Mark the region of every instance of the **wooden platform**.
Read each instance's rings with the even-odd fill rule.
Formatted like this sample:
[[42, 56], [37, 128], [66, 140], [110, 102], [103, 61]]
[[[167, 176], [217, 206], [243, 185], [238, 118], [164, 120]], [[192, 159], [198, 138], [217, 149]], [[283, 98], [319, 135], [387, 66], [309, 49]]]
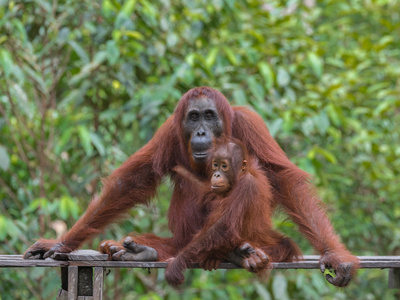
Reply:
[[[21, 255], [0, 255], [0, 267], [57, 267], [78, 266], [82, 267], [87, 266], [93, 267], [116, 268], [165, 268], [167, 264], [166, 262], [155, 262], [133, 261], [117, 261], [97, 260], [72, 260], [68, 261], [49, 259], [44, 260], [40, 259], [32, 259], [24, 260]], [[366, 269], [379, 269], [400, 268], [400, 256], [358, 256], [361, 263], [361, 268]], [[272, 263], [274, 269], [319, 269], [319, 263], [318, 263], [320, 256], [314, 255], [304, 255], [304, 261], [285, 263]], [[242, 268], [233, 263], [226, 262], [222, 262], [219, 267], [221, 269], [240, 269]], [[195, 269], [200, 269], [199, 264], [195, 264], [190, 268]]]
[[[103, 289], [103, 280], [105, 268], [144, 268], [148, 269], [157, 268], [165, 268], [168, 263], [162, 262], [122, 261], [107, 261], [107, 255], [97, 253], [89, 256], [85, 251], [80, 250], [75, 253], [69, 254], [57, 254], [55, 258], [64, 260], [45, 259], [47, 260], [34, 259], [24, 260], [21, 255], [0, 255], [0, 268], [52, 267], [61, 267], [62, 271], [62, 287], [59, 292], [57, 299], [79, 299], [81, 300], [102, 299]], [[396, 289], [400, 289], [400, 256], [359, 256], [362, 269], [389, 269], [389, 288]], [[303, 261], [287, 263], [273, 263], [273, 269], [319, 269], [319, 256], [313, 255], [305, 255]], [[232, 263], [224, 262], [219, 265], [219, 269], [240, 269], [242, 268]], [[200, 268], [198, 264], [194, 264], [191, 268], [195, 269]]]

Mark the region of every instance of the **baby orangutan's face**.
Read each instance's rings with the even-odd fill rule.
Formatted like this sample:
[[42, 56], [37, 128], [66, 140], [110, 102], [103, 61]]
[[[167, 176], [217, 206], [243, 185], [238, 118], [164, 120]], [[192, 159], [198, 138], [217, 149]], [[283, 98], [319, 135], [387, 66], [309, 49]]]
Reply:
[[234, 183], [235, 179], [235, 174], [234, 169], [232, 166], [232, 159], [228, 147], [220, 147], [215, 153], [212, 162], [212, 167], [213, 173], [211, 179], [211, 188], [214, 193], [221, 195], [228, 193], [231, 189]]

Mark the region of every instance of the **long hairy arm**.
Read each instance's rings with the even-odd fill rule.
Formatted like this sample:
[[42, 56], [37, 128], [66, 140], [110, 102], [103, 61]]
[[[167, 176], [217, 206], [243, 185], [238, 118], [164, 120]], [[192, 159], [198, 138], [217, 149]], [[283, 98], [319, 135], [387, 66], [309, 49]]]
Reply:
[[182, 165], [178, 165], [172, 168], [172, 170], [178, 174], [188, 182], [193, 188], [197, 190], [201, 193], [204, 193], [211, 192], [211, 187], [210, 180], [203, 181], [193, 173], [183, 166]]
[[170, 117], [156, 133], [154, 137], [142, 148], [137, 152], [131, 156], [117, 169], [107, 178], [103, 182], [104, 185], [101, 194], [93, 199], [90, 203], [85, 213], [67, 233], [59, 240], [50, 240], [40, 239], [26, 251], [24, 258], [36, 257], [45, 258], [50, 256], [55, 252], [70, 252], [80, 247], [83, 243], [101, 232], [111, 223], [121, 218], [134, 205], [147, 203], [154, 195], [162, 177], [171, 169], [171, 165], [176, 163], [179, 153], [178, 142], [175, 129], [173, 125], [173, 117]]
[[300, 232], [309, 240], [318, 252], [323, 253], [343, 248], [326, 214], [309, 181], [309, 175], [300, 169], [289, 160], [284, 152], [270, 134], [263, 120], [256, 113], [244, 108], [236, 108], [235, 120], [233, 130], [233, 135], [243, 142], [247, 147], [249, 152], [257, 156], [269, 176], [278, 196], [274, 200], [283, 206], [291, 218], [299, 227]]
[[[339, 286], [343, 286], [347, 285], [359, 264], [358, 259], [349, 252], [341, 242], [325, 212], [322, 204], [309, 181], [309, 175], [300, 169], [289, 160], [284, 152], [270, 134], [264, 122], [259, 115], [243, 107], [235, 108], [235, 115], [233, 127], [233, 136], [243, 142], [247, 148], [249, 152], [257, 157], [262, 165], [277, 193], [275, 201], [283, 206], [290, 217], [299, 227], [299, 231], [306, 237], [317, 251], [323, 255], [321, 259], [321, 271], [325, 271], [325, 265], [331, 267], [336, 270], [338, 275], [335, 279], [327, 278], [332, 284]], [[342, 268], [343, 264], [350, 264], [346, 269]]]

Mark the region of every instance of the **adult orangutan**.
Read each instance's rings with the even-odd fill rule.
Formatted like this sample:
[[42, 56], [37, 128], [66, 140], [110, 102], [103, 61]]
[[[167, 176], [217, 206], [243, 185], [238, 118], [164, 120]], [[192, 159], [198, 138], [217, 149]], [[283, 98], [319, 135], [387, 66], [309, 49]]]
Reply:
[[271, 219], [274, 207], [273, 196], [269, 181], [255, 158], [247, 155], [247, 151], [239, 141], [229, 142], [223, 140], [218, 141], [211, 152], [208, 165], [212, 167], [211, 180], [203, 181], [182, 166], [177, 166], [172, 169], [195, 186], [200, 194], [208, 194], [203, 197], [211, 204], [210, 212], [201, 231], [196, 234], [191, 241], [176, 257], [169, 260], [165, 275], [169, 284], [176, 286], [183, 283], [184, 278], [183, 271], [196, 261], [207, 269], [216, 269], [220, 261], [229, 259], [229, 253], [234, 252], [236, 248], [240, 247], [244, 250], [242, 245], [247, 245], [248, 254], [247, 269], [252, 269], [255, 273], [262, 274], [269, 268], [271, 262], [288, 262], [299, 259], [301, 252], [295, 243], [278, 232], [272, 229], [272, 223]]
[[[191, 90], [182, 96], [173, 115], [165, 122], [146, 145], [130, 157], [104, 181], [104, 186], [100, 196], [91, 201], [86, 212], [69, 231], [60, 240], [50, 240], [40, 239], [26, 251], [24, 258], [36, 257], [45, 258], [57, 252], [67, 253], [80, 247], [82, 243], [103, 231], [107, 225], [119, 219], [127, 210], [135, 205], [148, 203], [154, 195], [162, 177], [170, 174], [175, 185], [168, 214], [169, 228], [173, 235], [171, 238], [163, 238], [150, 234], [126, 238], [123, 243], [108, 241], [102, 243], [101, 250], [115, 260], [135, 260], [139, 254], [141, 259], [153, 259], [156, 251], [158, 259], [162, 261], [174, 256], [190, 242], [195, 233], [201, 229], [209, 212], [207, 205], [203, 206], [195, 193], [187, 187], [179, 177], [173, 175], [171, 171], [174, 166], [182, 165], [201, 178], [206, 179], [206, 162], [213, 138], [218, 138], [223, 134], [228, 138], [232, 137], [241, 141], [252, 156], [257, 158], [273, 188], [274, 202], [283, 206], [290, 217], [298, 226], [300, 231], [322, 256], [320, 262], [322, 272], [328, 266], [336, 271], [336, 278], [327, 277], [329, 282], [337, 286], [347, 286], [359, 262], [344, 246], [335, 232], [309, 182], [309, 175], [290, 162], [283, 151], [271, 136], [264, 122], [259, 115], [244, 107], [231, 107], [226, 99], [219, 91], [206, 87], [199, 87]], [[242, 263], [245, 264], [247, 258], [243, 258]]]

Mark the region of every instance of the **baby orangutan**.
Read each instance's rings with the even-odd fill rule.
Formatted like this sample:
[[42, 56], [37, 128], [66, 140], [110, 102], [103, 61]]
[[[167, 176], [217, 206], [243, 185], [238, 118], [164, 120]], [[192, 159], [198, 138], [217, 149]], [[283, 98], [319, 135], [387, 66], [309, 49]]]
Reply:
[[205, 222], [203, 229], [196, 234], [188, 245], [174, 258], [170, 259], [165, 273], [166, 279], [171, 286], [177, 286], [183, 283], [184, 279], [183, 271], [195, 262], [199, 262], [202, 267], [209, 270], [216, 269], [222, 260], [228, 260], [236, 263], [255, 273], [261, 275], [271, 267], [270, 262], [287, 262], [296, 260], [301, 256], [301, 252], [295, 243], [272, 228], [271, 216], [274, 208], [272, 204], [272, 191], [269, 181], [259, 166], [255, 157], [249, 156], [244, 146], [239, 141], [233, 142], [217, 143], [213, 150], [210, 164], [212, 168], [211, 183], [202, 181], [184, 167], [179, 165], [172, 170], [187, 180], [204, 195], [203, 199], [210, 202], [210, 212]]

